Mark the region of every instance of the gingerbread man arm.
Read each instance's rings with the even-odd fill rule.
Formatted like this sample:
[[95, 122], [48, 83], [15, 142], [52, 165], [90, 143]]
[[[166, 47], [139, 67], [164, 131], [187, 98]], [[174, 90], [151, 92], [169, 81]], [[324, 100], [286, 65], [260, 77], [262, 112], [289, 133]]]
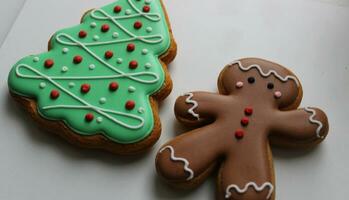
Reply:
[[201, 124], [213, 120], [218, 117], [218, 113], [222, 112], [225, 106], [227, 106], [229, 102], [226, 96], [214, 93], [202, 92], [190, 92], [181, 96], [176, 100], [175, 107], [175, 114], [178, 120], [183, 123], [192, 124], [190, 125]]
[[298, 146], [301, 144], [307, 145], [321, 141], [325, 138], [328, 132], [328, 120], [326, 114], [321, 110], [317, 108], [308, 107], [300, 109], [291, 111], [279, 112], [275, 115], [275, 120], [273, 120], [273, 124], [271, 130], [271, 137], [272, 143], [284, 145], [289, 146]]

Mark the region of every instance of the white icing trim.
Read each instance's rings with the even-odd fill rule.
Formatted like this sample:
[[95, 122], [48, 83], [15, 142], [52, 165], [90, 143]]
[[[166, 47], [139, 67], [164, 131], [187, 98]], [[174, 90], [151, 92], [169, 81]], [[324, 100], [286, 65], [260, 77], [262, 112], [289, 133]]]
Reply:
[[[88, 48], [87, 47], [86, 45], [78, 41], [69, 35], [64, 33], [61, 33], [56, 36], [58, 42], [62, 43], [61, 39], [59, 38], [63, 36], [74, 42], [74, 44], [79, 46], [81, 47], [90, 54], [96, 59], [100, 62], [106, 66], [110, 69], [118, 73], [120, 77], [125, 77], [141, 83], [154, 83], [158, 81], [159, 80], [159, 76], [156, 73], [148, 72], [129, 73], [125, 73], [110, 64], [103, 59], [98, 56]], [[142, 76], [143, 75], [147, 75], [152, 76], [155, 78], [152, 80], [144, 80], [136, 77], [138, 76]], [[89, 79], [91, 77], [85, 77]], [[68, 45], [70, 44], [65, 44]]]
[[195, 109], [198, 107], [198, 102], [192, 99], [193, 95], [194, 97], [193, 93], [187, 93], [185, 94], [184, 95], [184, 96], [188, 96], [188, 97], [185, 102], [188, 104], [193, 104], [193, 105], [188, 111], [188, 113], [192, 115], [193, 117], [197, 118], [198, 121], [200, 118], [199, 114], [195, 113], [194, 110]]
[[278, 79], [283, 82], [287, 82], [289, 80], [293, 80], [299, 88], [300, 85], [296, 77], [290, 75], [283, 77], [274, 70], [269, 70], [269, 71], [265, 73], [260, 66], [256, 64], [248, 66], [249, 67], [244, 67], [240, 61], [235, 61], [229, 64], [232, 65], [237, 64], [242, 71], [248, 71], [253, 68], [256, 68], [260, 74], [261, 76], [266, 77], [270, 77], [268, 76], [273, 75]]
[[[151, 21], [161, 21], [161, 16], [157, 13], [145, 13], [141, 11], [133, 4], [132, 0], [128, 0], [128, 2], [132, 8], [136, 11], [136, 14], [125, 16], [117, 16], [115, 17], [110, 15], [102, 9], [96, 9], [91, 12], [91, 17], [98, 20], [109, 20], [113, 23], [128, 35], [130, 36], [130, 38], [122, 39], [117, 39], [108, 41], [100, 42], [95, 42], [83, 43], [75, 39], [71, 36], [65, 33], [60, 33], [56, 35], [56, 41], [64, 45], [71, 46], [79, 46], [96, 59], [103, 64], [120, 75], [115, 75], [114, 78], [125, 77], [141, 83], [148, 83], [150, 84], [159, 81], [159, 77], [156, 73], [148, 72], [129, 73], [125, 73], [122, 71], [111, 65], [88, 48], [90, 46], [94, 46], [111, 44], [128, 42], [133, 41], [139, 40], [145, 43], [152, 44], [161, 43], [164, 39], [162, 35], [137, 36], [120, 24], [117, 20], [134, 18], [135, 17], [142, 16], [146, 18]], [[113, 76], [100, 76], [102, 77], [86, 77], [87, 79], [110, 78]], [[150, 76], [154, 78], [148, 79], [137, 78], [140, 76]], [[84, 77], [67, 77], [67, 79], [81, 79], [86, 78]], [[27, 78], [31, 78], [28, 75]]]
[[171, 146], [167, 146], [163, 147], [160, 151], [161, 154], [164, 150], [169, 149], [171, 154], [171, 160], [174, 161], [179, 161], [184, 163], [184, 170], [189, 173], [189, 175], [187, 179], [186, 180], [188, 181], [194, 178], [194, 174], [193, 169], [192, 171], [189, 167], [189, 162], [188, 160], [183, 158], [177, 157], [174, 155], [174, 148]]
[[[138, 116], [131, 114], [105, 109], [95, 106], [92, 105], [74, 94], [52, 79], [52, 78], [29, 66], [24, 64], [19, 64], [16, 68], [16, 72], [17, 76], [26, 78], [28, 78], [19, 73], [19, 69], [21, 66], [31, 70], [33, 72], [37, 74], [39, 76], [32, 76], [32, 78], [37, 79], [44, 79], [48, 81], [55, 86], [60, 89], [68, 95], [82, 104], [83, 104], [83, 106], [73, 105], [59, 105], [49, 106], [43, 107], [44, 110], [61, 108], [78, 109], [89, 109], [93, 110], [101, 115], [122, 126], [131, 129], [137, 129], [141, 128], [144, 124], [144, 119]], [[127, 124], [115, 118], [108, 114], [109, 113], [124, 116], [141, 122], [137, 125], [133, 125]]]
[[311, 116], [309, 117], [309, 121], [313, 124], [319, 125], [318, 126], [316, 130], [316, 133], [318, 138], [323, 138], [325, 137], [320, 135], [321, 128], [322, 130], [323, 125], [319, 120], [315, 120], [314, 117], [316, 116], [316, 112], [315, 110], [308, 107], [305, 107], [304, 110], [309, 113], [311, 113]]
[[[132, 41], [136, 40], [140, 40], [146, 43], [152, 44], [157, 43], [159, 43], [163, 41], [163, 37], [164, 36], [160, 35], [138, 36], [134, 34], [127, 29], [118, 22], [115, 20], [122, 19], [128, 19], [134, 17], [143, 16], [147, 16], [146, 18], [150, 15], [157, 15], [159, 18], [150, 21], [157, 21], [161, 20], [160, 16], [158, 14], [150, 13], [151, 14], [144, 13], [140, 13], [132, 15], [116, 17], [111, 16], [103, 10], [101, 9], [96, 9], [91, 12], [91, 17], [92, 17], [98, 20], [108, 20], [108, 19], [114, 23], [114, 24], [131, 37], [132, 38], [121, 40], [115, 40], [102, 43], [87, 43], [87, 46], [91, 45], [108, 44], [124, 42]], [[100, 16], [96, 15], [96, 12], [102, 13], [103, 16]], [[148, 40], [151, 38], [158, 38], [158, 40]], [[138, 10], [137, 8], [137, 12], [141, 12]]]
[[[133, 80], [137, 80], [138, 82], [145, 83], [154, 83], [158, 80], [157, 79], [151, 80], [148, 81], [136, 78], [136, 77], [141, 76], [150, 76], [154, 75], [153, 73], [149, 72], [126, 73], [120, 72], [121, 73], [117, 75], [99, 76], [68, 76], [64, 77], [60, 76], [54, 76], [50, 77], [50, 79], [55, 80], [91, 80], [106, 79], [125, 78], [123, 77], [129, 78]], [[24, 78], [33, 79], [47, 79], [43, 76], [22, 74], [20, 71], [21, 68], [24, 68], [36, 73], [34, 68], [28, 65], [24, 64], [19, 64], [16, 68], [16, 72], [17, 76]]]
[[263, 191], [266, 187], [269, 187], [269, 192], [266, 198], [267, 200], [271, 198], [274, 188], [274, 187], [270, 182], [266, 182], [259, 187], [255, 182], [250, 182], [246, 184], [244, 188], [240, 189], [238, 185], [234, 184], [229, 185], [226, 189], [226, 193], [225, 198], [228, 199], [231, 195], [231, 194], [230, 190], [233, 189], [238, 193], [241, 194], [245, 193], [248, 189], [249, 187], [253, 187], [255, 190], [255, 191], [259, 192]]

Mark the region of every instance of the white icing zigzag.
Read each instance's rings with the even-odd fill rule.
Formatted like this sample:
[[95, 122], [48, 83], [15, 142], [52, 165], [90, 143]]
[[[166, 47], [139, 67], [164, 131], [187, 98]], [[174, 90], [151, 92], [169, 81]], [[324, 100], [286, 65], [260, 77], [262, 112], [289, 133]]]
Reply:
[[184, 96], [188, 96], [188, 97], [185, 102], [188, 104], [193, 104], [193, 108], [192, 106], [188, 111], [188, 113], [190, 113], [193, 117], [197, 118], [198, 121], [200, 117], [199, 114], [195, 113], [194, 110], [195, 109], [198, 107], [198, 102], [192, 99], [193, 95], [194, 97], [193, 93], [187, 93], [185, 94], [184, 95]]
[[309, 113], [311, 113], [311, 117], [310, 115], [309, 120], [312, 124], [314, 124], [318, 125], [318, 129], [317, 127], [316, 132], [318, 138], [322, 138], [325, 137], [320, 135], [321, 128], [322, 130], [323, 124], [319, 121], [314, 119], [315, 115], [316, 117], [316, 112], [315, 110], [308, 107], [305, 107], [304, 110]]
[[290, 75], [283, 77], [274, 70], [269, 70], [269, 71], [265, 73], [260, 66], [256, 64], [248, 66], [249, 67], [244, 67], [240, 61], [235, 61], [229, 64], [232, 65], [237, 64], [242, 71], [248, 71], [253, 68], [256, 68], [261, 75], [261, 76], [266, 77], [270, 77], [268, 76], [273, 75], [280, 80], [280, 81], [285, 82], [289, 80], [292, 80], [297, 84], [298, 88], [300, 84], [295, 76], [290, 76]]
[[[74, 105], [61, 105], [49, 106], [43, 107], [44, 110], [55, 109], [59, 108], [76, 109], [89, 109], [93, 110], [101, 115], [122, 126], [131, 129], [137, 129], [141, 128], [144, 124], [144, 120], [143, 118], [136, 115], [131, 114], [122, 112], [105, 109], [95, 106], [82, 99], [73, 93], [68, 90], [53, 79], [53, 78], [46, 75], [37, 70], [36, 69], [24, 64], [21, 64], [17, 66], [16, 70], [17, 76], [21, 77], [25, 77], [25, 75], [20, 74], [18, 70], [21, 66], [22, 67], [26, 68], [37, 74], [39, 76], [32, 76], [36, 79], [43, 79], [48, 81], [67, 94], [82, 104], [84, 104], [82, 106]], [[121, 116], [127, 117], [131, 120], [132, 119], [140, 122], [136, 125], [132, 125], [124, 122], [110, 115], [111, 114], [113, 114]], [[26, 75], [29, 76], [30, 78], [30, 75]]]
[[269, 192], [266, 198], [267, 200], [271, 198], [274, 188], [274, 187], [270, 182], [266, 182], [262, 185], [260, 187], [254, 182], [250, 182], [246, 184], [244, 188], [240, 189], [238, 185], [232, 184], [227, 187], [226, 192], [225, 198], [228, 199], [231, 195], [230, 189], [235, 189], [236, 192], [240, 194], [241, 194], [245, 193], [248, 189], [249, 187], [253, 187], [257, 192], [261, 192], [262, 191], [267, 187], [269, 187]]
[[188, 181], [192, 179], [193, 179], [194, 175], [194, 173], [189, 167], [189, 162], [188, 160], [183, 158], [177, 157], [174, 155], [174, 148], [171, 146], [166, 146], [160, 150], [160, 154], [161, 153], [167, 149], [169, 149], [171, 154], [171, 160], [175, 161], [179, 161], [184, 163], [184, 170], [189, 173], [189, 177], [186, 180]]

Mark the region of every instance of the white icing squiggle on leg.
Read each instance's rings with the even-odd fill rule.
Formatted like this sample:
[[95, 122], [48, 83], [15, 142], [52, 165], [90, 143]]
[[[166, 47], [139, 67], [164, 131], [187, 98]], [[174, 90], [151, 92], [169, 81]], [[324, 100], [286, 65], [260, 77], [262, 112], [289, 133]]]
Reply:
[[269, 192], [266, 198], [267, 200], [271, 198], [274, 188], [274, 187], [270, 182], [266, 182], [260, 186], [259, 186], [254, 182], [250, 182], [246, 184], [244, 188], [240, 189], [238, 185], [232, 184], [227, 187], [226, 192], [225, 198], [228, 199], [231, 195], [231, 194], [230, 190], [233, 189], [238, 193], [241, 194], [245, 193], [248, 189], [249, 187], [253, 187], [255, 190], [255, 191], [259, 192], [263, 191], [266, 187], [269, 187]]
[[318, 125], [318, 129], [317, 127], [316, 132], [318, 138], [322, 138], [325, 137], [320, 135], [321, 128], [322, 130], [323, 124], [319, 121], [314, 119], [315, 115], [316, 117], [316, 112], [315, 110], [308, 107], [305, 107], [304, 110], [309, 113], [311, 113], [311, 117], [310, 115], [309, 120], [312, 124], [314, 124]]
[[193, 104], [193, 105], [188, 111], [188, 113], [192, 115], [193, 117], [197, 118], [198, 121], [200, 118], [199, 114], [195, 113], [194, 110], [195, 109], [198, 107], [198, 102], [192, 99], [193, 95], [194, 97], [193, 93], [187, 93], [185, 94], [184, 95], [184, 96], [188, 96], [188, 97], [185, 102], [188, 104]]
[[160, 150], [160, 154], [161, 153], [167, 149], [171, 150], [170, 151], [171, 156], [171, 160], [175, 161], [179, 161], [184, 163], [184, 170], [189, 173], [189, 177], [186, 180], [188, 181], [192, 179], [193, 179], [194, 175], [194, 173], [189, 167], [189, 162], [188, 160], [183, 158], [177, 157], [174, 155], [174, 148], [171, 146], [166, 146]]

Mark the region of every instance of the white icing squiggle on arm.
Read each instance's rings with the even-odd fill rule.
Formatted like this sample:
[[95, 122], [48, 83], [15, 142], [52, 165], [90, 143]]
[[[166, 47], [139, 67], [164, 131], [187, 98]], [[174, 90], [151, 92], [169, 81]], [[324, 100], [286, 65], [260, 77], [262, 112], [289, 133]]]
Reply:
[[270, 70], [266, 73], [264, 72], [260, 66], [256, 64], [248, 66], [249, 67], [244, 67], [240, 61], [235, 61], [229, 64], [232, 65], [237, 64], [242, 71], [248, 71], [253, 68], [257, 69], [261, 76], [266, 77], [268, 77], [273, 74], [276, 78], [283, 82], [285, 82], [289, 80], [293, 80], [299, 88], [299, 86], [300, 84], [295, 76], [290, 76], [290, 75], [283, 77], [274, 70]]
[[187, 179], [186, 180], [188, 181], [192, 179], [193, 179], [194, 175], [193, 169], [192, 171], [189, 167], [189, 162], [188, 160], [183, 158], [177, 157], [174, 155], [174, 148], [171, 146], [166, 146], [160, 150], [160, 154], [161, 153], [167, 149], [169, 149], [171, 154], [171, 160], [175, 161], [179, 161], [184, 163], [184, 170], [189, 173], [189, 175]]
[[313, 124], [319, 125], [318, 126], [316, 130], [316, 133], [318, 138], [324, 138], [324, 136], [321, 136], [320, 133], [323, 126], [323, 125], [319, 120], [315, 120], [314, 117], [316, 116], [316, 112], [315, 110], [308, 107], [305, 107], [304, 110], [309, 113], [311, 113], [311, 116], [309, 117], [309, 121]]
[[197, 118], [198, 121], [200, 118], [199, 114], [195, 113], [194, 110], [195, 109], [198, 107], [198, 102], [192, 99], [193, 95], [194, 97], [193, 93], [187, 93], [185, 94], [184, 95], [184, 96], [188, 96], [188, 97], [185, 102], [188, 104], [193, 104], [193, 105], [188, 111], [188, 113], [192, 115], [193, 117]]
[[232, 195], [230, 191], [232, 189], [234, 189], [237, 193], [241, 194], [245, 193], [248, 189], [249, 187], [253, 187], [255, 190], [255, 191], [259, 192], [263, 191], [266, 187], [269, 187], [269, 192], [266, 198], [267, 200], [271, 198], [274, 188], [274, 187], [270, 182], [266, 182], [260, 186], [259, 186], [254, 182], [250, 182], [246, 184], [244, 188], [240, 189], [238, 185], [234, 184], [232, 184], [227, 187], [226, 192], [225, 198], [227, 199]]

